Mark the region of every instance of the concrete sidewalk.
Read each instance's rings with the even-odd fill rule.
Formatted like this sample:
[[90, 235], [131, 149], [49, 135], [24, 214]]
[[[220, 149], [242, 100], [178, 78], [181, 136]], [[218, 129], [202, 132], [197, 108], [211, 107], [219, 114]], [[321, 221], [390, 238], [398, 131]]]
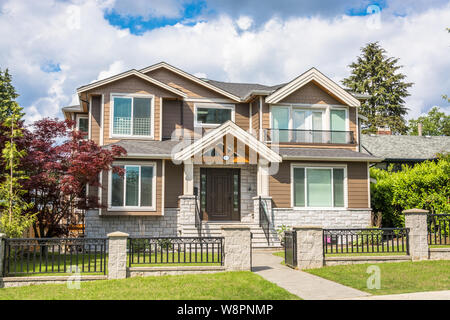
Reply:
[[407, 293], [403, 294], [385, 295], [372, 296], [364, 297], [352, 298], [352, 300], [450, 300], [450, 289], [445, 291], [437, 291], [425, 292]]
[[281, 264], [282, 258], [275, 256], [270, 252], [253, 252], [253, 272], [272, 282], [305, 300], [348, 299], [361, 298], [370, 296], [370, 294], [339, 284], [335, 282], [318, 277], [302, 271], [292, 269]]

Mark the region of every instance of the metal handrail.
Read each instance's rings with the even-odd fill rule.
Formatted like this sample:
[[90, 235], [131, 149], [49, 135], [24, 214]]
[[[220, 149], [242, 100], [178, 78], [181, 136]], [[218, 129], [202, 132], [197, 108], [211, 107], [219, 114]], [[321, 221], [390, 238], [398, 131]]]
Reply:
[[195, 196], [195, 226], [197, 229], [199, 237], [203, 236], [202, 235], [202, 222], [201, 213], [198, 204], [198, 196]]
[[291, 129], [281, 129], [269, 128], [264, 130], [264, 138], [265, 142], [286, 143], [308, 143], [331, 144], [355, 144], [356, 142], [354, 138], [354, 131], [322, 130]]
[[259, 196], [259, 225], [262, 229], [264, 233], [267, 240], [268, 245], [270, 245], [270, 239], [269, 235], [270, 221], [267, 214], [266, 209], [262, 200], [261, 196]]

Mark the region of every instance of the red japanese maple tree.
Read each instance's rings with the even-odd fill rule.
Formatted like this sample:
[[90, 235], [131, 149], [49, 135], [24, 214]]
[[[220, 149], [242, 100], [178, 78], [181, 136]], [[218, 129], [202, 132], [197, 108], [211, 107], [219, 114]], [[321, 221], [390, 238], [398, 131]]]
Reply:
[[[94, 209], [102, 207], [97, 195], [87, 194], [85, 186], [102, 188], [99, 178], [100, 171], [112, 169], [113, 158], [125, 155], [126, 151], [121, 147], [113, 146], [109, 149], [102, 148], [93, 141], [83, 139], [83, 133], [73, 129], [74, 122], [69, 120], [61, 121], [54, 119], [47, 118], [35, 122], [30, 130], [25, 130], [23, 139], [27, 155], [21, 160], [24, 171], [31, 178], [22, 182], [27, 191], [26, 200], [34, 203], [33, 212], [37, 212], [37, 220], [33, 227], [36, 237], [56, 237], [68, 234], [68, 225], [64, 222], [77, 220], [80, 210]], [[115, 171], [121, 174], [120, 169], [115, 167]]]

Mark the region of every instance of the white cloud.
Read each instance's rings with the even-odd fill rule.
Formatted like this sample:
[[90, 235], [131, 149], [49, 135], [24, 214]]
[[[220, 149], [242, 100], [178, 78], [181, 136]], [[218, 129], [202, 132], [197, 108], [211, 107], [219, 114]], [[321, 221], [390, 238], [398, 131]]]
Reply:
[[253, 24], [253, 20], [251, 17], [247, 16], [241, 16], [236, 22], [239, 28], [244, 31], [248, 30], [252, 25]]
[[[314, 65], [337, 82], [349, 74], [348, 64], [355, 60], [360, 48], [368, 42], [379, 40], [390, 56], [399, 57], [408, 81], [415, 82], [406, 105], [411, 109], [410, 116], [416, 117], [436, 104], [449, 110], [448, 103], [441, 99], [441, 94], [449, 94], [450, 82], [449, 35], [445, 30], [450, 20], [450, 5], [443, 9], [426, 11], [404, 17], [390, 18], [382, 16], [380, 29], [367, 28], [367, 17], [337, 17], [333, 20], [316, 17], [291, 18], [284, 20], [275, 17], [257, 28], [252, 25], [242, 32], [249, 24], [243, 24], [239, 27], [235, 20], [226, 15], [192, 25], [179, 24], [149, 31], [137, 36], [111, 26], [104, 18], [104, 8], [111, 8], [111, 2], [79, 0], [76, 5], [55, 0], [43, 0], [36, 2], [10, 0], [1, 8], [0, 21], [0, 68], [9, 67], [14, 79], [14, 83], [21, 96], [19, 102], [25, 107], [28, 122], [44, 116], [61, 116], [60, 107], [74, 103], [75, 88], [101, 78], [133, 68], [138, 69], [160, 61], [165, 61], [194, 74], [207, 74], [209, 78], [226, 81], [242, 81], [275, 84], [288, 81]], [[44, 73], [40, 67], [49, 61], [60, 65], [61, 72]], [[76, 23], [76, 13], [80, 12], [80, 25]]]

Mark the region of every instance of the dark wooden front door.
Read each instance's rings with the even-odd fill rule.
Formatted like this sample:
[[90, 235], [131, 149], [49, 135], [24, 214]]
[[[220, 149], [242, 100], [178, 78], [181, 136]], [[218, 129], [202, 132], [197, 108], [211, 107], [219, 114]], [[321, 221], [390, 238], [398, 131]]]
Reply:
[[240, 169], [234, 169], [202, 168], [200, 177], [201, 181], [200, 190], [202, 199], [201, 200], [201, 204], [203, 216], [203, 220], [212, 221], [240, 221]]

